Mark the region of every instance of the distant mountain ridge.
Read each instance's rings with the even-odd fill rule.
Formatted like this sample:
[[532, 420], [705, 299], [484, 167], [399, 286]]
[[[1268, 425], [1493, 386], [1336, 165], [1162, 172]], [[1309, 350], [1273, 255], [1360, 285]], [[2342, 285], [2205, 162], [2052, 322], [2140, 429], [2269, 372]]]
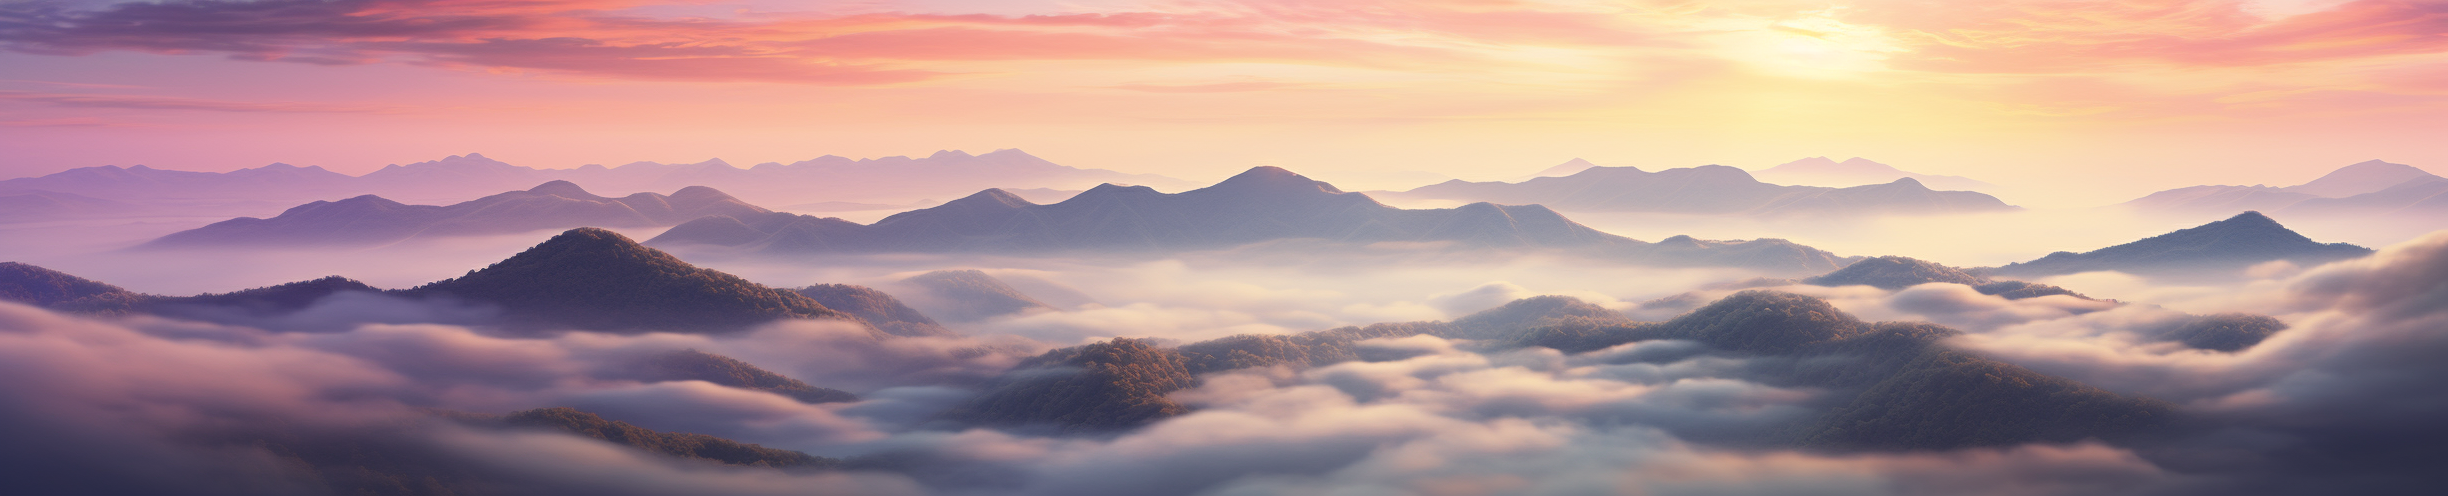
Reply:
[[2284, 260], [2307, 266], [2370, 255], [2372, 249], [2344, 243], [2320, 243], [2286, 228], [2273, 219], [2258, 212], [2248, 211], [2231, 218], [2136, 241], [2082, 253], [2059, 251], [2038, 259], [1982, 270], [1990, 274], [2027, 277], [2109, 270], [2147, 274], [2175, 274], [2206, 271], [2237, 271], [2257, 263]]
[[1995, 184], [1958, 176], [1922, 174], [1901, 170], [1891, 166], [1859, 157], [1855, 157], [1839, 162], [1823, 156], [1802, 159], [1754, 172], [1753, 175], [1763, 181], [1782, 184], [1835, 187], [1893, 182], [1898, 179], [1911, 178], [1934, 189], [1974, 191], [1995, 188]]
[[1410, 210], [1385, 206], [1365, 194], [1347, 192], [1278, 167], [1257, 167], [1206, 188], [1168, 195], [1143, 186], [1101, 185], [1059, 203], [1041, 206], [994, 188], [936, 207], [900, 213], [870, 224], [792, 214], [763, 214], [746, 218], [714, 216], [683, 223], [647, 242], [656, 246], [711, 245], [771, 254], [886, 252], [955, 252], [1044, 253], [1078, 250], [1129, 251], [1169, 251], [1225, 248], [1282, 239], [1317, 239], [1346, 243], [1441, 243], [1474, 248], [1526, 247], [1571, 249], [1648, 261], [1812, 271], [1831, 270], [1849, 260], [1783, 240], [1703, 241], [1684, 236], [1649, 243], [1604, 233], [1574, 222], [1543, 206], [1478, 203], [1450, 209]]
[[521, 191], [510, 191], [447, 206], [407, 205], [370, 194], [338, 201], [318, 201], [294, 207], [271, 219], [241, 217], [167, 235], [142, 245], [145, 249], [221, 246], [255, 246], [288, 247], [383, 244], [421, 236], [505, 234], [587, 226], [634, 227], [669, 225], [708, 215], [745, 216], [772, 212], [741, 201], [715, 189], [701, 186], [684, 187], [669, 195], [639, 193], [619, 198], [597, 196], [570, 182], [555, 180]]
[[2119, 205], [2150, 212], [2181, 213], [2224, 213], [2242, 211], [2262, 211], [2284, 216], [2307, 215], [2448, 215], [2448, 179], [2409, 165], [2371, 160], [2342, 167], [2304, 184], [2283, 187], [2216, 185], [2193, 186], [2156, 192]]
[[1992, 196], [1976, 192], [1932, 190], [1909, 176], [1884, 183], [1838, 188], [1811, 186], [1787, 186], [1761, 182], [1744, 170], [1715, 164], [1650, 172], [1634, 167], [1590, 167], [1568, 176], [1535, 178], [1519, 182], [1473, 182], [1456, 180], [1399, 192], [1380, 193], [1396, 198], [1548, 205], [1553, 208], [1576, 211], [1678, 213], [1682, 214], [1809, 215], [1884, 213], [1943, 213], [2017, 210]]
[[691, 164], [637, 162], [615, 167], [592, 165], [571, 169], [539, 169], [508, 164], [474, 153], [409, 164], [396, 164], [356, 177], [312, 166], [277, 164], [222, 173], [161, 170], [140, 165], [83, 167], [48, 175], [0, 181], [0, 195], [39, 189], [126, 202], [209, 199], [293, 202], [372, 194], [415, 202], [455, 202], [479, 195], [560, 180], [608, 191], [650, 191], [686, 185], [704, 185], [729, 191], [762, 204], [787, 205], [826, 201], [877, 201], [896, 203], [918, 198], [941, 198], [990, 187], [1074, 189], [1107, 182], [1177, 188], [1190, 183], [1164, 176], [1062, 166], [1013, 148], [977, 155], [949, 149], [923, 158], [893, 157], [854, 159], [830, 155], [789, 164], [765, 163], [742, 169], [717, 159]]

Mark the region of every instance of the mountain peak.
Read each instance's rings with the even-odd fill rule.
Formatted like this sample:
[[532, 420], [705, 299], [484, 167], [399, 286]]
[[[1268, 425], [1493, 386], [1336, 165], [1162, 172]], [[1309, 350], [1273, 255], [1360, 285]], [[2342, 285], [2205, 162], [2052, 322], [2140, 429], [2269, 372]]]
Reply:
[[2438, 177], [2414, 166], [2387, 162], [2380, 160], [2370, 160], [2339, 168], [2319, 178], [2301, 185], [2281, 189], [2285, 191], [2335, 198], [2339, 198], [2374, 192], [2412, 180], [2429, 177]]
[[597, 197], [576, 184], [566, 180], [553, 180], [541, 184], [528, 190], [529, 192], [545, 194], [569, 198], [592, 198]]
[[928, 159], [935, 160], [951, 158], [971, 158], [975, 156], [961, 150], [939, 150], [928, 157]]
[[1593, 163], [1581, 158], [1574, 158], [1563, 163], [1541, 171], [1533, 177], [1558, 177], [1569, 176], [1597, 166]]
[[1344, 192], [1330, 184], [1314, 180], [1280, 167], [1270, 166], [1258, 166], [1204, 189], [1217, 191], [1260, 192], [1319, 192], [1339, 194]]
[[2248, 210], [2224, 220], [2207, 224], [2201, 227], [2217, 226], [2256, 227], [2269, 227], [2284, 228], [2280, 223], [2260, 212]]
[[1001, 208], [1017, 208], [1036, 205], [1036, 204], [1008, 191], [998, 188], [989, 188], [965, 197], [948, 202], [944, 206], [960, 205], [965, 206], [985, 206]]
[[801, 295], [762, 286], [723, 272], [696, 267], [610, 230], [586, 227], [571, 229], [514, 256], [458, 278], [435, 282], [410, 291], [417, 293], [439, 293], [501, 306], [514, 320], [526, 326], [616, 331], [734, 331], [776, 319], [839, 317], [843, 315]]

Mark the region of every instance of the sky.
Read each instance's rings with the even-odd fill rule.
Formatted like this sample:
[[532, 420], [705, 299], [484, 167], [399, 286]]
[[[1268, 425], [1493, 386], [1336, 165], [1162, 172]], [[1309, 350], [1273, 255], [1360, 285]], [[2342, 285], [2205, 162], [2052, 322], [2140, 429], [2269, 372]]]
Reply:
[[1441, 177], [1511, 179], [1573, 158], [1653, 169], [1713, 164], [1759, 169], [1808, 156], [1866, 157], [1919, 173], [1961, 175], [2015, 187], [2017, 205], [2102, 205], [2188, 184], [2296, 184], [2343, 165], [2376, 158], [2448, 171], [2448, 117], [2448, 2], [2421, 0], [1850, 0], [1823, 1], [1527, 0], [840, 0], [281, 0], [118, 3], [80, 0], [0, 2], [0, 175], [19, 177], [103, 164], [214, 171], [284, 162], [352, 173], [471, 152], [533, 168], [721, 158], [735, 164], [1019, 148], [1065, 165], [1213, 180], [1252, 166], [1273, 165], [1362, 188], [1407, 187]]

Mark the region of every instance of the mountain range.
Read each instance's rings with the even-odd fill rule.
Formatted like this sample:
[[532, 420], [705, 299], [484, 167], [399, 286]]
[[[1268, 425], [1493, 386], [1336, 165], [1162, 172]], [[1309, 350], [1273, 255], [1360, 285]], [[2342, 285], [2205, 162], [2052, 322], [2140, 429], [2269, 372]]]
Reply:
[[978, 155], [948, 149], [920, 159], [900, 156], [866, 159], [826, 156], [790, 164], [766, 163], [742, 169], [717, 159], [690, 164], [637, 162], [614, 167], [591, 165], [570, 169], [539, 169], [512, 165], [474, 153], [403, 165], [395, 164], [356, 177], [315, 166], [271, 165], [220, 173], [165, 170], [138, 165], [84, 167], [43, 176], [0, 181], [0, 196], [46, 190], [130, 203], [189, 204], [201, 201], [298, 202], [373, 194], [413, 202], [455, 202], [481, 195], [557, 180], [569, 181], [608, 191], [660, 190], [678, 185], [703, 185], [724, 189], [764, 205], [792, 205], [819, 202], [866, 202], [898, 204], [921, 198], [942, 198], [990, 187], [1076, 189], [1107, 182], [1181, 188], [1190, 184], [1163, 176], [1065, 167], [1011, 148]]
[[1713, 165], [1648, 172], [1635, 167], [1589, 167], [1568, 176], [1535, 178], [1519, 182], [1474, 182], [1455, 180], [1400, 192], [1379, 192], [1394, 199], [1537, 204], [1570, 211], [1764, 215], [1837, 215], [1883, 213], [1945, 213], [2017, 210], [1993, 196], [1975, 192], [1931, 190], [1917, 179], [1903, 176], [1884, 183], [1838, 188], [1814, 186], [1788, 186], [1761, 182], [1742, 169]]
[[2281, 216], [2426, 215], [2448, 215], [2448, 180], [2413, 166], [2372, 160], [2342, 167], [2307, 183], [2286, 187], [2216, 185], [2194, 186], [2157, 192], [2120, 205], [2147, 212], [2172, 213], [2224, 213], [2251, 210], [2271, 212]]
[[2227, 219], [2127, 243], [2082, 253], [2059, 251], [2034, 260], [1973, 271], [1981, 274], [2020, 277], [2029, 277], [2109, 270], [2148, 275], [2231, 275], [2255, 264], [2283, 260], [2307, 267], [2323, 263], [2371, 255], [2372, 249], [2345, 243], [2320, 243], [2286, 228], [2270, 217], [2255, 211], [2248, 211]]
[[1836, 187], [1888, 183], [1899, 179], [1910, 178], [1935, 189], [1974, 191], [1994, 188], [1998, 185], [1959, 176], [1921, 174], [1898, 169], [1888, 165], [1858, 157], [1839, 162], [1823, 156], [1801, 159], [1751, 173], [1762, 181], [1781, 184]]
[[[710, 269], [700, 268], [607, 230], [581, 227], [563, 233], [511, 257], [461, 276], [402, 290], [385, 290], [337, 276], [220, 294], [169, 296], [144, 294], [23, 263], [0, 263], [0, 298], [72, 313], [109, 315], [154, 314], [210, 321], [255, 324], [260, 320], [292, 314], [333, 297], [353, 293], [473, 307], [491, 312], [491, 317], [479, 323], [512, 332], [582, 330], [623, 333], [656, 332], [726, 333], [782, 319], [831, 319], [867, 325], [875, 337], [949, 335], [924, 316], [880, 292], [820, 287], [799, 291], [775, 289]], [[865, 303], [856, 309], [879, 316], [873, 324], [861, 316], [832, 309], [804, 292], [835, 297], [851, 292]], [[371, 312], [381, 318], [394, 318], [385, 312]]]
[[294, 207], [270, 219], [241, 217], [163, 236], [140, 246], [144, 248], [176, 248], [230, 246], [303, 247], [387, 244], [417, 237], [505, 234], [587, 226], [624, 227], [665, 226], [708, 215], [748, 216], [772, 212], [741, 201], [715, 189], [693, 185], [670, 194], [638, 193], [615, 199], [595, 195], [569, 181], [554, 180], [523, 191], [505, 192], [446, 206], [408, 205], [370, 194], [337, 201], [318, 201]]
[[680, 224], [647, 242], [656, 246], [720, 246], [768, 254], [911, 252], [1049, 253], [1081, 250], [1157, 252], [1226, 248], [1273, 240], [1318, 239], [1343, 243], [1431, 243], [1467, 248], [1560, 248], [1643, 262], [1729, 266], [1815, 272], [1835, 269], [1850, 260], [1783, 240], [1705, 241], [1679, 235], [1653, 244], [1604, 233], [1578, 224], [1543, 206], [1478, 203], [1447, 209], [1402, 210], [1277, 167], [1257, 167], [1208, 187], [1169, 195], [1143, 186], [1100, 185], [1056, 204], [1040, 205], [994, 188], [936, 207], [900, 213], [871, 224], [785, 213], [707, 217]]

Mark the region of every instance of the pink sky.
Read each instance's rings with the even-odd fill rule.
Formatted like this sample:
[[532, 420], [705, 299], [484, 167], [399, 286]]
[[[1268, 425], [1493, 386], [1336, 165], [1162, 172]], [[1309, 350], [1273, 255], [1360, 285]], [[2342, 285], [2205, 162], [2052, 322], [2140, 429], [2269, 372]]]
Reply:
[[859, 157], [1020, 148], [1063, 164], [1209, 180], [1255, 165], [1277, 165], [1360, 187], [1404, 187], [1402, 170], [1484, 180], [1522, 175], [1573, 158], [1653, 169], [1715, 163], [1756, 169], [1807, 156], [1863, 156], [1919, 172], [1963, 175], [2016, 187], [2021, 205], [2083, 205], [2118, 202], [2160, 188], [2203, 183], [2299, 183], [2336, 166], [2376, 158], [2447, 171], [2448, 1], [2300, 0], [1700, 1], [1600, 0], [1180, 0], [994, 1], [272, 0], [247, 2], [13, 4], [0, 12], [0, 175], [15, 177], [105, 163], [219, 171], [279, 161], [352, 172], [470, 152], [537, 168], [720, 157], [740, 165], [832, 154]]

